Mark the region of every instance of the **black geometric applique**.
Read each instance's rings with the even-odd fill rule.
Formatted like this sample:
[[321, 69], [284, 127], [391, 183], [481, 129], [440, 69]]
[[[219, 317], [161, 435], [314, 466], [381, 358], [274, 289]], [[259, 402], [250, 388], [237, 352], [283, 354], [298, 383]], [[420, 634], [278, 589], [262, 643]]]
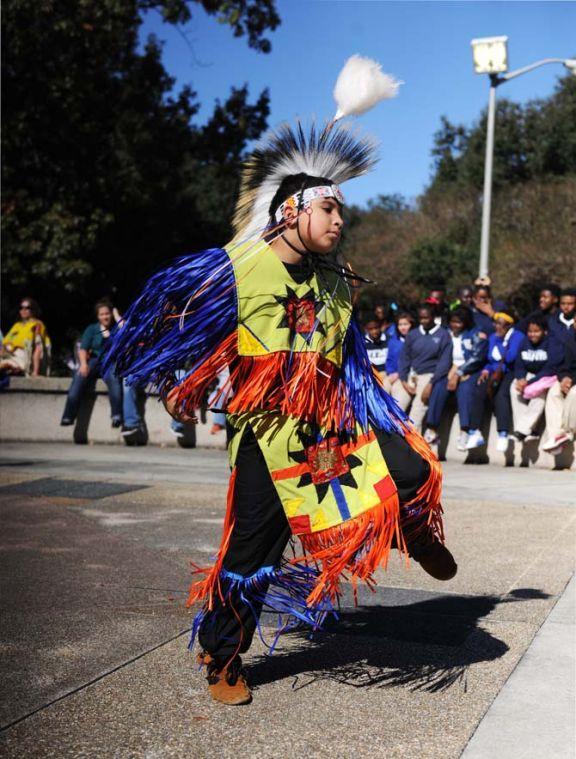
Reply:
[[310, 289], [300, 298], [290, 287], [286, 285], [287, 296], [275, 296], [276, 301], [284, 307], [284, 314], [278, 328], [288, 328], [292, 335], [299, 333], [308, 343], [316, 331], [325, 336], [326, 332], [322, 323], [315, 317], [324, 306], [324, 302], [316, 300], [314, 291]]
[[[330, 481], [336, 479], [342, 484], [357, 490], [358, 486], [350, 470], [362, 465], [362, 461], [351, 453], [343, 458], [347, 465], [346, 470], [326, 481], [319, 481], [315, 482], [311, 471], [304, 473], [300, 478], [296, 486], [299, 488], [314, 484], [317, 495], [318, 503], [322, 502], [330, 488]], [[289, 452], [290, 458], [300, 464], [305, 463], [309, 463], [311, 450], [317, 445], [316, 439], [303, 433], [299, 432], [299, 437], [305, 449], [299, 451]]]

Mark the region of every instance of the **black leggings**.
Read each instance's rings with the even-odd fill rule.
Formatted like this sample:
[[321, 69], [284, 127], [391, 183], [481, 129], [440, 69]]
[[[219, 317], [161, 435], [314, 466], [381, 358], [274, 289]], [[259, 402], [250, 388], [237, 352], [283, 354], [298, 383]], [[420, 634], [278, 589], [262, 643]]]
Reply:
[[[234, 497], [235, 522], [228, 549], [223, 562], [224, 570], [248, 577], [264, 566], [278, 566], [291, 534], [284, 510], [253, 432], [248, 426], [242, 438], [236, 462], [236, 479]], [[227, 659], [236, 652], [244, 653], [250, 647], [256, 626], [254, 611], [259, 615], [261, 608], [244, 604], [233, 592], [226, 606], [215, 596], [214, 609], [206, 615], [199, 629], [199, 642], [203, 649], [219, 659]], [[378, 441], [390, 473], [397, 487], [401, 505], [414, 498], [418, 489], [428, 477], [429, 465], [401, 436], [377, 431]]]

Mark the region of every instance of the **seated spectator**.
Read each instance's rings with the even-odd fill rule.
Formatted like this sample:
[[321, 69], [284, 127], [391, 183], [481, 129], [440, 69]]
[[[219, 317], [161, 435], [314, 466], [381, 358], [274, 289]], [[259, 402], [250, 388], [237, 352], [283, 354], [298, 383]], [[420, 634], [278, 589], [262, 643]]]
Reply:
[[494, 324], [495, 332], [489, 336], [487, 362], [479, 375], [472, 399], [469, 436], [465, 449], [469, 450], [485, 445], [485, 440], [480, 430], [486, 398], [491, 400], [496, 416], [498, 435], [497, 450], [504, 452], [508, 449], [508, 439], [512, 426], [512, 417], [510, 397], [510, 387], [514, 378], [514, 369], [516, 358], [520, 344], [524, 338], [523, 334], [514, 328], [514, 319], [511, 314], [504, 311], [494, 313]]
[[382, 332], [379, 321], [368, 321], [364, 326], [365, 334], [365, 343], [369, 358], [372, 365], [376, 370], [384, 383], [386, 376], [385, 367], [388, 351], [386, 333]]
[[574, 326], [576, 313], [576, 288], [568, 288], [561, 291], [558, 310], [548, 318], [548, 324], [549, 333], [564, 343]]
[[387, 383], [387, 391], [392, 393], [392, 389], [395, 383], [401, 381], [398, 379], [399, 363], [399, 357], [407, 335], [416, 325], [416, 320], [411, 312], [403, 311], [398, 314], [395, 326], [395, 333], [390, 336], [387, 342], [388, 348], [386, 363], [385, 368]]
[[44, 324], [39, 318], [39, 306], [32, 298], [26, 297], [20, 300], [19, 317], [2, 341], [2, 348], [0, 360], [0, 371], [9, 374], [36, 376], [49, 373], [51, 342]]
[[553, 455], [557, 455], [561, 453], [564, 446], [573, 441], [576, 430], [576, 326], [574, 322], [563, 345], [564, 349], [564, 361], [557, 375], [557, 380], [548, 392], [545, 408], [546, 428], [549, 439], [541, 448]]
[[448, 331], [434, 323], [434, 310], [429, 304], [422, 304], [418, 310], [419, 327], [409, 332], [399, 355], [399, 382], [393, 384], [392, 395], [406, 412], [411, 404], [410, 414], [417, 429], [420, 429], [425, 416], [434, 384], [446, 376], [452, 363], [452, 344]]
[[554, 284], [546, 284], [539, 290], [538, 304], [538, 308], [533, 311], [525, 317], [519, 320], [516, 328], [526, 334], [531, 319], [535, 317], [543, 317], [546, 322], [558, 312], [558, 306], [560, 294], [560, 288]]
[[374, 309], [374, 313], [376, 318], [375, 320], [379, 323], [382, 334], [387, 339], [396, 332], [393, 308], [379, 303]]
[[438, 444], [438, 430], [446, 402], [451, 393], [456, 393], [460, 430], [457, 446], [459, 450], [466, 450], [469, 429], [471, 425], [470, 418], [473, 394], [481, 371], [485, 365], [488, 346], [487, 337], [474, 325], [471, 309], [460, 305], [450, 313], [449, 329], [452, 342], [452, 365], [447, 375], [434, 384], [426, 419], [426, 429], [424, 437], [430, 445]]
[[89, 386], [93, 386], [98, 378], [102, 377], [108, 388], [112, 420], [112, 427], [116, 428], [122, 425], [122, 384], [111, 368], [102, 375], [101, 368], [101, 360], [103, 356], [106, 342], [114, 332], [117, 327], [114, 323], [113, 308], [108, 300], [100, 300], [95, 307], [97, 322], [88, 326], [83, 334], [79, 351], [79, 367], [72, 381], [61, 422], [62, 427], [74, 424], [83, 395]]
[[528, 319], [527, 335], [520, 344], [514, 370], [515, 380], [511, 387], [511, 397], [514, 427], [514, 436], [521, 442], [535, 437], [534, 430], [544, 410], [546, 397], [549, 387], [553, 384], [564, 357], [562, 343], [548, 336], [547, 320], [543, 314], [537, 314]]

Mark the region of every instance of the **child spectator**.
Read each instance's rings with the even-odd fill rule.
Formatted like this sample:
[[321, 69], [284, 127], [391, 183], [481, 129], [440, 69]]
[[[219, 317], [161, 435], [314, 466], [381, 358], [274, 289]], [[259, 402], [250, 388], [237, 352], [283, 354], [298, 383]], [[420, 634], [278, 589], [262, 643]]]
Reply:
[[427, 428], [424, 437], [431, 446], [438, 443], [438, 430], [445, 405], [450, 394], [456, 392], [459, 420], [461, 430], [457, 445], [459, 450], [466, 450], [469, 429], [471, 425], [470, 418], [473, 395], [481, 371], [485, 364], [488, 346], [487, 337], [474, 325], [471, 309], [459, 305], [450, 314], [449, 330], [452, 342], [452, 366], [446, 376], [435, 383], [431, 395], [426, 421]]
[[451, 303], [450, 306], [451, 310], [453, 310], [459, 306], [465, 306], [471, 309], [473, 305], [473, 299], [474, 291], [471, 286], [463, 286], [458, 288], [456, 300]]
[[514, 368], [519, 346], [525, 336], [514, 328], [514, 318], [507, 312], [503, 311], [494, 313], [494, 333], [489, 336], [487, 361], [478, 378], [472, 401], [469, 436], [465, 449], [470, 450], [486, 444], [480, 430], [486, 397], [490, 397], [496, 417], [498, 434], [497, 450], [504, 452], [508, 449], [508, 438], [512, 425], [512, 417], [510, 397], [510, 387], [514, 377]]
[[95, 309], [97, 322], [88, 326], [83, 334], [79, 351], [79, 367], [72, 381], [61, 421], [61, 426], [68, 426], [74, 424], [82, 398], [87, 388], [95, 383], [98, 378], [102, 377], [108, 388], [112, 420], [112, 427], [116, 428], [122, 425], [122, 386], [113, 369], [101, 374], [101, 360], [104, 354], [106, 342], [116, 330], [112, 305], [108, 300], [102, 300], [96, 303]]
[[436, 285], [430, 288], [429, 295], [425, 302], [429, 303], [435, 306], [435, 323], [446, 327], [448, 323], [449, 305], [446, 299], [446, 288], [442, 285]]
[[495, 313], [492, 304], [492, 300], [490, 286], [485, 284], [477, 284], [474, 289], [472, 311], [475, 326], [479, 328], [484, 334], [489, 335], [494, 332], [493, 317]]
[[391, 393], [395, 383], [399, 381], [398, 377], [399, 365], [399, 357], [407, 335], [416, 325], [416, 321], [412, 313], [405, 311], [400, 312], [396, 320], [395, 329], [395, 333], [390, 336], [388, 340], [388, 350], [385, 368], [389, 390]]
[[405, 411], [412, 403], [411, 416], [416, 428], [420, 428], [425, 417], [433, 386], [438, 381], [446, 376], [452, 363], [452, 343], [447, 330], [434, 323], [434, 309], [428, 304], [422, 304], [418, 310], [419, 328], [408, 333], [399, 357], [399, 383], [394, 383], [393, 396]]
[[514, 426], [514, 436], [521, 442], [535, 437], [534, 430], [544, 410], [547, 391], [554, 382], [564, 357], [561, 343], [548, 335], [547, 328], [547, 321], [544, 315], [538, 314], [530, 317], [528, 321], [527, 335], [520, 344], [515, 364], [514, 374], [516, 379], [511, 388], [511, 397]]
[[385, 367], [388, 351], [386, 333], [382, 332], [380, 322], [373, 320], [365, 324], [365, 341], [366, 347], [370, 361], [378, 373], [384, 384], [386, 385], [386, 376]]
[[394, 311], [392, 307], [390, 307], [380, 304], [375, 307], [374, 312], [376, 319], [380, 326], [384, 339], [388, 339], [396, 333], [394, 317]]
[[572, 441], [576, 432], [576, 327], [573, 323], [563, 344], [564, 348], [564, 362], [558, 373], [557, 380], [549, 390], [546, 400], [545, 410], [546, 426], [549, 439], [541, 448], [555, 456], [560, 454], [564, 446]]
[[548, 325], [549, 333], [561, 342], [564, 343], [574, 328], [576, 312], [576, 288], [568, 288], [561, 291], [559, 303], [559, 309], [552, 315], [548, 318]]
[[543, 317], [547, 325], [549, 319], [557, 313], [560, 294], [560, 288], [554, 284], [546, 284], [540, 289], [538, 299], [538, 308], [533, 311], [527, 316], [521, 319], [517, 324], [517, 328], [526, 334], [531, 320], [535, 317]]
[[2, 348], [0, 362], [0, 371], [11, 374], [37, 376], [43, 373], [48, 374], [49, 370], [51, 343], [45, 326], [39, 317], [40, 313], [38, 304], [30, 297], [21, 298], [19, 310], [19, 318], [11, 328], [2, 341]]

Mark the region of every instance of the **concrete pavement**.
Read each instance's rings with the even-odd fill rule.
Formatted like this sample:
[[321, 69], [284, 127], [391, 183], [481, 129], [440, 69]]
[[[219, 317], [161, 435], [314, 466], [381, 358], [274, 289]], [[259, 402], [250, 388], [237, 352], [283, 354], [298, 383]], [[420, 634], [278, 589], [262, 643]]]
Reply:
[[[249, 708], [227, 709], [211, 702], [185, 645], [191, 614], [184, 608], [190, 561], [206, 565], [217, 546], [225, 498], [226, 460], [221, 451], [5, 443], [0, 449], [0, 505], [2, 510], [3, 686], [3, 752], [6, 756], [223, 757], [242, 755], [261, 757], [387, 756], [458, 757], [466, 749], [470, 756], [528, 756], [529, 737], [521, 722], [514, 689], [526, 676], [545, 688], [549, 679], [559, 697], [553, 709], [557, 723], [571, 725], [568, 667], [561, 665], [550, 680], [553, 662], [562, 662], [569, 636], [567, 623], [548, 619], [573, 572], [576, 487], [574, 473], [449, 464], [446, 468], [446, 522], [448, 541], [460, 564], [459, 575], [447, 585], [433, 581], [416, 566], [406, 570], [399, 560], [380, 575], [377, 593], [362, 592], [358, 609], [345, 595], [341, 622], [312, 641], [294, 633], [270, 659], [259, 641], [246, 659], [256, 698]], [[541, 732], [549, 756], [573, 756], [572, 735]], [[546, 663], [522, 675], [524, 666], [544, 652]], [[571, 618], [563, 600], [553, 613], [565, 621]], [[494, 746], [509, 746], [511, 753], [494, 753]]]

